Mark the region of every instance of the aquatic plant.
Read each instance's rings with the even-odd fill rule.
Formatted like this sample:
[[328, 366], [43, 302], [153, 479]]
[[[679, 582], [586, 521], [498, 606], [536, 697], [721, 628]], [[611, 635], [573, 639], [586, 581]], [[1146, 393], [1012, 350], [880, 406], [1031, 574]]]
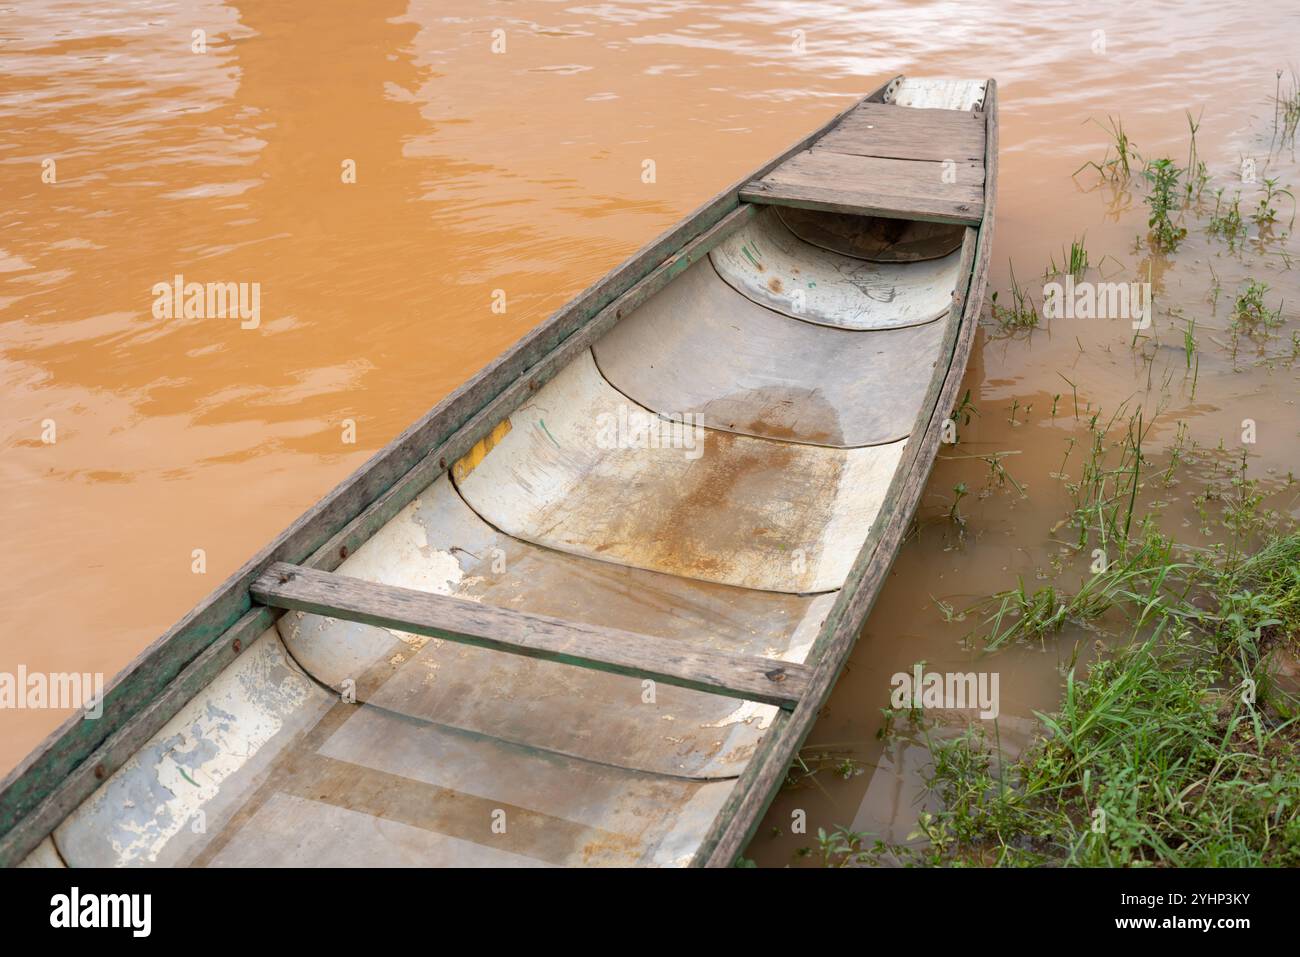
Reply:
[[1296, 138], [1297, 127], [1300, 126], [1300, 84], [1293, 73], [1290, 86], [1284, 94], [1281, 85], [1282, 70], [1278, 70], [1275, 98], [1274, 139], [1279, 140], [1282, 147], [1294, 145]]
[[[1029, 593], [1023, 583], [976, 606], [989, 650], [1014, 641], [1040, 641], [1070, 625], [1106, 622], [1106, 631], [1116, 631], [1116, 616], [1127, 620], [1127, 638], [1084, 669], [1072, 659], [1060, 708], [1040, 717], [1044, 734], [1015, 761], [1006, 762], [979, 726], [954, 739], [925, 738], [934, 764], [928, 784], [942, 800], [942, 810], [922, 815], [913, 837], [920, 845], [871, 848], [876, 859], [913, 864], [1236, 865], [1300, 865], [1300, 721], [1295, 690], [1278, 683], [1279, 660], [1300, 661], [1300, 534], [1279, 528], [1279, 518], [1263, 509], [1259, 483], [1248, 477], [1244, 451], [1225, 473], [1227, 488], [1214, 494], [1229, 541], [1209, 548], [1186, 548], [1158, 530], [1150, 515], [1134, 519], [1134, 485], [1103, 488], [1095, 476], [1118, 474], [1094, 443], [1085, 500], [1089, 539], [1108, 542], [1115, 558], [1095, 560], [1076, 590], [1049, 584]], [[1135, 412], [1127, 421], [1093, 431], [1121, 431], [1120, 461], [1141, 462], [1142, 415]], [[1164, 478], [1169, 481], [1183, 454], [1187, 429], [1181, 422]], [[1122, 525], [1103, 506], [1130, 493]], [[1138, 530], [1137, 538], [1118, 538], [1124, 527]]]
[[1081, 279], [1089, 266], [1089, 258], [1084, 243], [1084, 239], [1072, 240], [1068, 251], [1062, 249], [1062, 265], [1058, 266], [1053, 256], [1046, 275], [1055, 276], [1070, 275], [1077, 280]]
[[[1101, 161], [1089, 161], [1078, 168], [1073, 175], [1077, 176], [1079, 172], [1091, 167], [1096, 170], [1103, 180], [1115, 183], [1127, 182], [1131, 177], [1132, 164], [1140, 160], [1136, 147], [1129, 139], [1120, 119], [1108, 116], [1107, 124], [1103, 125], [1093, 117], [1084, 122], [1092, 122], [1107, 133], [1112, 138]], [[1113, 147], [1114, 155], [1110, 155]]]
[[1240, 212], [1240, 193], [1236, 194], [1231, 206], [1224, 205], [1222, 201], [1223, 190], [1219, 189], [1216, 193], [1215, 209], [1209, 220], [1207, 229], [1210, 234], [1218, 236], [1227, 241], [1231, 247], [1235, 245], [1236, 241], [1246, 235], [1246, 228]]
[[1281, 303], [1275, 310], [1269, 308], [1264, 300], [1270, 286], [1252, 278], [1235, 299], [1232, 314], [1232, 325], [1251, 331], [1262, 328], [1266, 329], [1280, 325], [1282, 307]]
[[[1300, 537], [1292, 520], [1265, 507], [1280, 480], [1251, 475], [1248, 450], [1198, 447], [1181, 420], [1155, 462], [1149, 434], [1169, 394], [1170, 369], [1157, 389], [1150, 382], [1160, 337], [1154, 330], [1143, 338], [1149, 391], [1162, 396], [1155, 409], [1120, 405], [1107, 417], [1066, 376], [1075, 422], [1056, 473], [1066, 498], [1064, 515], [1051, 529], [1061, 548], [1037, 583], [1018, 573], [1014, 585], [959, 611], [935, 598], [944, 621], [972, 620], [967, 638], [990, 652], [1015, 644], [1073, 641], [1059, 708], [1039, 716], [1039, 736], [1015, 758], [1003, 754], [995, 726], [976, 725], [962, 734], [924, 714], [911, 714], [910, 734], [923, 736], [932, 763], [927, 782], [941, 809], [923, 812], [907, 844], [892, 844], [839, 826], [803, 852], [827, 865], [1033, 865], [1300, 866], [1300, 575]], [[1243, 217], [1239, 192], [1231, 201], [1218, 189], [1209, 219], [1197, 205], [1210, 177], [1195, 145], [1200, 120], [1187, 113], [1191, 137], [1185, 169], [1164, 158], [1145, 163], [1150, 250], [1172, 254], [1186, 236], [1186, 210], [1234, 248], [1247, 235], [1250, 222], [1263, 234], [1282, 220], [1291, 191], [1266, 178], [1255, 209]], [[1248, 278], [1229, 299], [1232, 355], [1257, 332], [1259, 349], [1282, 322], [1283, 303], [1270, 304], [1270, 286]], [[1202, 338], [1228, 349], [1213, 320], [1170, 308], [1194, 402]], [[1161, 492], [1179, 487], [1178, 472], [1194, 462], [1198, 492], [1188, 500], [1194, 543], [1181, 542], [1161, 526]], [[1038, 326], [1040, 311], [1011, 274], [1010, 306], [993, 301], [993, 318], [1004, 331]], [[1044, 275], [1079, 275], [1091, 265], [1082, 239], [1052, 259]], [[1009, 452], [946, 457], [981, 459], [987, 464], [986, 491], [1008, 484], [1025, 493], [1002, 465]], [[1279, 125], [1293, 139], [1300, 116], [1300, 91], [1278, 106]], [[1106, 180], [1128, 179], [1129, 167], [1110, 152], [1092, 167]], [[964, 529], [965, 483], [957, 483], [947, 518]], [[1222, 283], [1211, 265], [1208, 301], [1217, 308]], [[896, 715], [887, 709], [881, 738], [894, 736]], [[1300, 331], [1290, 335], [1289, 359], [1300, 360]], [[1115, 147], [1131, 160], [1138, 156], [1124, 134]], [[1021, 401], [1011, 398], [1009, 423], [1021, 424]], [[1056, 421], [1061, 394], [1051, 400]]]
[[949, 511], [949, 517], [951, 522], [960, 528], [964, 528], [966, 524], [965, 518], [961, 515], [959, 506], [961, 501], [969, 492], [968, 488], [964, 482], [959, 482], [953, 487], [954, 499]]
[[1173, 223], [1171, 215], [1178, 207], [1175, 198], [1178, 192], [1179, 180], [1183, 173], [1168, 157], [1149, 161], [1142, 172], [1150, 187], [1145, 200], [1150, 210], [1148, 222], [1153, 247], [1158, 251], [1168, 253], [1175, 251], [1186, 234], [1186, 229]]
[[1208, 166], [1200, 159], [1196, 141], [1196, 135], [1200, 127], [1201, 113], [1194, 120], [1190, 110], [1186, 110], [1186, 116], [1189, 127], [1189, 149], [1186, 169], [1185, 194], [1185, 202], [1189, 205], [1194, 202], [1199, 202], [1202, 192], [1209, 181]]
[[1292, 201], [1292, 212], [1291, 225], [1293, 225], [1296, 211], [1295, 198], [1289, 189], [1278, 187], [1276, 178], [1265, 178], [1263, 182], [1265, 189], [1265, 195], [1260, 198], [1257, 208], [1251, 215], [1251, 219], [1261, 231], [1273, 225], [1277, 218], [1277, 210], [1274, 205], [1275, 198], [1283, 195]]
[[1019, 286], [1015, 278], [1014, 267], [1010, 265], [1011, 293], [1012, 304], [1008, 306], [999, 303], [997, 290], [993, 292], [990, 299], [990, 309], [993, 320], [1005, 331], [1012, 331], [1035, 328], [1039, 325], [1041, 317], [1038, 308], [1027, 290]]

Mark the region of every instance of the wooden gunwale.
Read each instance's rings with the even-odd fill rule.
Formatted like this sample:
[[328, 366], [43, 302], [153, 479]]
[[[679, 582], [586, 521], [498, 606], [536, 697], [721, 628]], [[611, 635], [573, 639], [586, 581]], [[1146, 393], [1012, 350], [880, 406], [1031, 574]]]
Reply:
[[931, 382], [931, 396], [922, 409], [912, 435], [920, 438], [910, 444], [873, 528], [836, 603], [816, 639], [808, 659], [817, 668], [806, 697], [793, 712], [779, 711], [692, 859], [692, 866], [732, 867], [775, 796], [788, 769], [807, 736], [838, 675], [849, 656], [894, 559], [929, 476], [938, 447], [945, 411], [955, 406], [973, 342], [983, 298], [992, 246], [996, 187], [998, 134], [996, 81], [988, 79], [983, 107], [986, 117], [985, 202], [973, 264], [958, 323], [952, 323], [955, 335], [950, 361]]
[[[862, 102], [881, 102], [896, 77], [848, 107], [763, 166], [732, 184], [583, 291], [423, 416], [316, 503], [116, 675], [104, 692], [102, 717], [91, 721], [73, 714], [0, 782], [0, 866], [15, 866], [71, 812], [279, 616], [269, 608], [253, 605], [249, 586], [274, 562], [305, 563], [330, 571], [346, 554], [418, 493], [594, 338], [590, 328], [598, 319], [612, 325], [630, 309], [629, 296], [641, 281], [657, 276], [638, 293], [645, 297], [691, 264], [686, 247], [709, 234], [714, 243], [742, 224], [749, 213], [736, 217], [742, 188], [814, 143]], [[695, 242], [692, 255], [706, 255], [708, 242]]]

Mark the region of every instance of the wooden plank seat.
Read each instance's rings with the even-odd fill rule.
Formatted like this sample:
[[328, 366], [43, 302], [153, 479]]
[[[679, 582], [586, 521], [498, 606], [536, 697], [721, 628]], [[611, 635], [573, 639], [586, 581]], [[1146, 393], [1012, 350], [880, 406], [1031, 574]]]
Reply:
[[895, 91], [895, 102], [864, 102], [848, 113], [835, 129], [810, 147], [742, 188], [741, 197], [748, 201], [830, 211], [947, 223], [977, 225], [983, 216], [985, 164], [985, 116], [970, 109], [910, 108], [906, 100], [941, 96], [943, 102], [967, 102], [971, 88], [959, 90]]

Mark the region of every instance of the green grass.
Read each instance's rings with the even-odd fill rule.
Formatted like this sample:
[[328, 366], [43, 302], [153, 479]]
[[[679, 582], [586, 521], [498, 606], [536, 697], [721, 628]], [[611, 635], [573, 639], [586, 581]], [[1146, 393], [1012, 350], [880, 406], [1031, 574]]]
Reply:
[[1106, 125], [1092, 117], [1087, 121], [1095, 124], [1108, 134], [1110, 141], [1101, 161], [1090, 161], [1082, 165], [1074, 174], [1076, 176], [1085, 169], [1091, 168], [1096, 171], [1103, 180], [1118, 184], [1128, 181], [1131, 177], [1132, 165], [1141, 159], [1134, 145], [1129, 139], [1120, 119], [1108, 116]]
[[1058, 266], [1053, 255], [1047, 273], [1047, 277], [1068, 275], [1072, 276], [1076, 281], [1082, 279], [1090, 264], [1088, 254], [1082, 239], [1072, 241], [1068, 251], [1062, 249], [1062, 264]]
[[1011, 285], [1011, 305], [1000, 304], [997, 290], [992, 293], [990, 303], [991, 316], [996, 324], [1004, 331], [1013, 331], [1036, 328], [1040, 323], [1041, 318], [1038, 308], [1027, 290], [1019, 286], [1016, 280], [1013, 266], [1009, 266]]
[[1265, 189], [1265, 195], [1260, 198], [1256, 209], [1251, 215], [1251, 219], [1261, 231], [1272, 227], [1277, 221], [1278, 210], [1274, 204], [1281, 197], [1285, 197], [1291, 201], [1292, 211], [1290, 226], [1294, 224], [1296, 209], [1295, 199], [1293, 194], [1289, 189], [1278, 186], [1277, 178], [1267, 178], [1263, 181]]
[[1064, 618], [1089, 617], [1100, 607], [1123, 607], [1133, 620], [1132, 639], [1085, 669], [1071, 667], [1059, 709], [1039, 716], [1045, 733], [1020, 759], [1003, 765], [997, 749], [978, 726], [957, 738], [937, 741], [926, 732], [934, 767], [927, 783], [942, 801], [942, 811], [922, 814], [911, 845], [891, 846], [831, 834], [831, 849], [856, 863], [900, 862], [914, 865], [1243, 866], [1300, 866], [1300, 738], [1293, 696], [1273, 686], [1271, 664], [1277, 654], [1295, 654], [1300, 628], [1300, 534], [1276, 537], [1248, 557], [1209, 554], [1190, 562], [1171, 561], [1172, 542], [1156, 537], [1073, 596], [1050, 595], [1025, 612], [1040, 627]]
[[1274, 137], [1278, 138], [1280, 133], [1280, 143], [1283, 147], [1295, 145], [1297, 128], [1300, 124], [1300, 84], [1293, 73], [1288, 89], [1284, 93], [1281, 86], [1281, 70], [1277, 74], [1277, 88], [1275, 100]]
[[1190, 110], [1185, 111], [1189, 129], [1189, 147], [1184, 188], [1186, 204], [1190, 205], [1199, 201], [1202, 193], [1210, 178], [1207, 165], [1200, 157], [1196, 141], [1196, 135], [1200, 126], [1201, 118], [1200, 114], [1194, 119]]
[[1083, 679], [1071, 672], [1060, 709], [1040, 718], [1050, 734], [1020, 760], [1002, 769], [980, 731], [931, 746], [936, 761], [930, 783], [943, 799], [944, 810], [922, 817], [918, 832], [924, 843], [903, 853], [906, 860], [925, 864], [1247, 866], [1300, 866], [1300, 757], [1294, 720], [1273, 720], [1237, 692], [1233, 671], [1205, 663], [1214, 649], [1190, 632], [1152, 636], [1094, 664]]

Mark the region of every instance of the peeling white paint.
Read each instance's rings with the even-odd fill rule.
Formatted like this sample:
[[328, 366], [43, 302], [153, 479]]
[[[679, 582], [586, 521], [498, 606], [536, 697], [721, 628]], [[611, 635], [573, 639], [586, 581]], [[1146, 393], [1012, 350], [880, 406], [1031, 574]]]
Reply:
[[337, 568], [339, 574], [392, 586], [408, 588], [443, 595], [452, 595], [464, 575], [460, 563], [452, 553], [429, 548], [425, 527], [415, 518], [421, 507], [421, 499], [415, 499], [384, 525]]
[[273, 628], [267, 630], [203, 691], [189, 703], [59, 826], [54, 837], [66, 860], [73, 866], [117, 866], [178, 863], [185, 845], [201, 840], [191, 826], [202, 811], [207, 831], [219, 826], [218, 797], [228, 805], [236, 802], [231, 782], [248, 770], [269, 742], [322, 712], [330, 697], [290, 663]]

